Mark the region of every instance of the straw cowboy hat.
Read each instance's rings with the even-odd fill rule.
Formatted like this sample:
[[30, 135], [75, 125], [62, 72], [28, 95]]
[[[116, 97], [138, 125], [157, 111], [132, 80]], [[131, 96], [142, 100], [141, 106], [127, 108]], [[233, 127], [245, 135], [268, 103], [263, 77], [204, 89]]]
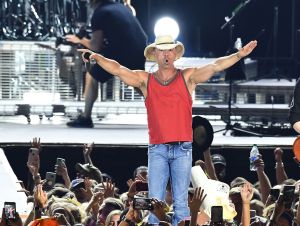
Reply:
[[155, 61], [155, 56], [154, 58], [153, 50], [156, 48], [162, 50], [166, 50], [175, 48], [177, 53], [175, 61], [176, 60], [183, 56], [184, 52], [184, 46], [181, 42], [177, 41], [174, 40], [171, 35], [161, 35], [156, 37], [155, 42], [147, 46], [144, 51], [144, 56], [145, 56], [147, 60], [154, 61]]

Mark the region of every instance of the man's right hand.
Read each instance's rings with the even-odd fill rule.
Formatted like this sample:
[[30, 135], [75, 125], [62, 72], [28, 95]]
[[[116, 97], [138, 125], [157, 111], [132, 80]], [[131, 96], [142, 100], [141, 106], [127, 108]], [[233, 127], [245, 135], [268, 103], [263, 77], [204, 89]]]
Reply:
[[75, 35], [73, 35], [69, 34], [71, 35], [66, 35], [65, 37], [66, 41], [71, 42], [75, 44], [81, 44], [81, 39]]
[[281, 163], [282, 161], [283, 150], [281, 148], [277, 147], [274, 151], [274, 155], [275, 161]]
[[83, 155], [85, 156], [90, 155], [94, 147], [94, 143], [90, 143], [88, 144], [84, 144], [83, 147]]

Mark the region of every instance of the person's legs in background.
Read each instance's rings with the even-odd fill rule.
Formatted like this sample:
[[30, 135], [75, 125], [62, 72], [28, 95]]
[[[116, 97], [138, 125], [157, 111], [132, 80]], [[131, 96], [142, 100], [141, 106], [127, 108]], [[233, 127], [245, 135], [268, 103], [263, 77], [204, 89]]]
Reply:
[[86, 74], [84, 98], [84, 104], [85, 102], [84, 108], [84, 112], [75, 119], [67, 123], [67, 126], [74, 127], [88, 128], [92, 128], [94, 127], [93, 122], [91, 117], [93, 105], [96, 100], [98, 96], [98, 81], [96, 80], [87, 72]]
[[96, 100], [98, 96], [98, 81], [93, 78], [88, 72], [86, 77], [85, 96], [85, 105], [83, 115], [86, 118], [91, 118], [93, 105]]
[[84, 104], [85, 102], [84, 108], [84, 112], [75, 119], [67, 123], [67, 126], [71, 127], [82, 128], [93, 128], [94, 126], [92, 119], [92, 110], [95, 102], [98, 96], [98, 84], [99, 82], [103, 83], [108, 81], [108, 80], [112, 78], [112, 75], [108, 73], [98, 65], [96, 64], [91, 68], [90, 73], [86, 73], [86, 82], [84, 94]]

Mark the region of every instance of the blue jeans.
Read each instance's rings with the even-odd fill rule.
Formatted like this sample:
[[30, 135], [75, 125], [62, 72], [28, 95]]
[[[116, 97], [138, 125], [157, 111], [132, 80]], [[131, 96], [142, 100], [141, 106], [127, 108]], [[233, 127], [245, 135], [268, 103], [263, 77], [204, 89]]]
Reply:
[[[182, 220], [190, 216], [188, 204], [188, 188], [190, 183], [190, 179], [192, 163], [192, 142], [185, 142], [176, 145], [162, 144], [150, 144], [148, 147], [148, 173], [149, 193], [149, 197], [165, 201], [166, 188], [169, 178], [171, 179], [171, 184], [173, 200], [173, 205], [174, 213], [172, 225], [176, 225]], [[148, 224], [158, 224], [159, 220], [151, 213], [148, 219]]]

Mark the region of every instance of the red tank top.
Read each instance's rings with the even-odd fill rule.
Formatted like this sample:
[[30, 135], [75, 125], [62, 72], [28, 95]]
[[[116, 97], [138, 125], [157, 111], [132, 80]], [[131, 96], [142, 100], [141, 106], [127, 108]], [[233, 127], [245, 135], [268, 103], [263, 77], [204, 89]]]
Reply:
[[177, 141], [193, 141], [192, 130], [192, 99], [187, 87], [181, 70], [178, 71], [173, 81], [167, 85], [163, 85], [158, 82], [153, 74], [149, 74], [149, 78], [147, 88], [147, 96], [145, 103], [147, 111], [147, 115], [149, 132], [149, 144], [158, 144]]

